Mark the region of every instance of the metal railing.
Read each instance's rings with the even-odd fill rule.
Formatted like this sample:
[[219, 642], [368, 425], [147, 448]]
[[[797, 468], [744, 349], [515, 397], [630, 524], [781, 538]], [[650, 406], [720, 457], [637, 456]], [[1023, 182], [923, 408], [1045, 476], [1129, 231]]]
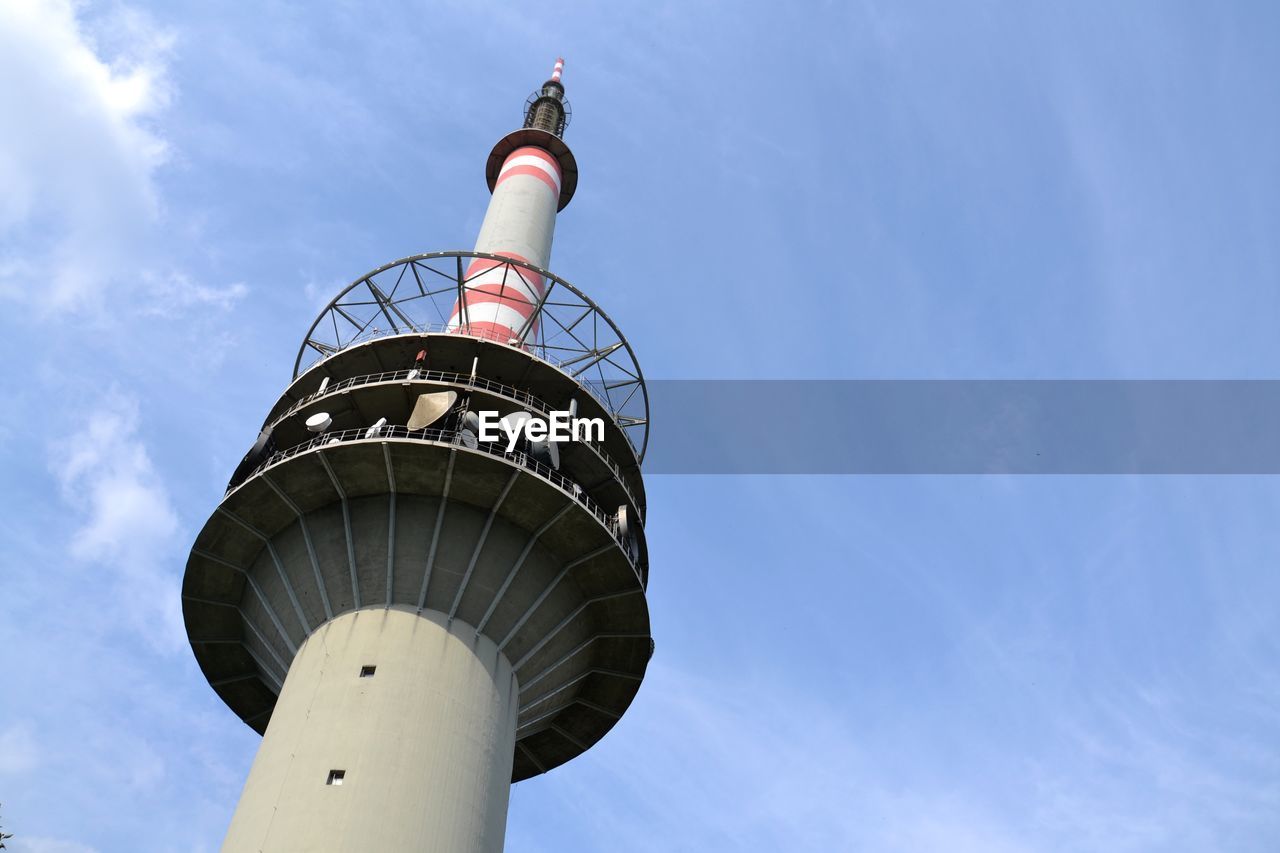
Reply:
[[[342, 349], [329, 354], [321, 355], [308, 364], [299, 375], [308, 371], [329, 358], [355, 345], [382, 338], [398, 336], [420, 336], [424, 334], [450, 334], [476, 338], [498, 343], [520, 349], [565, 373], [579, 358], [558, 358], [550, 353], [546, 346], [529, 342], [512, 343], [509, 337], [491, 331], [464, 325], [456, 326], [440, 323], [417, 323], [410, 332], [403, 329], [382, 329], [378, 327], [369, 328], [351, 338]], [[616, 418], [619, 413], [613, 403], [588, 384], [580, 381], [576, 383], [585, 390]]]
[[[319, 361], [361, 342], [383, 337], [446, 333], [464, 335], [511, 347], [562, 370], [612, 411], [642, 460], [648, 444], [649, 405], [643, 375], [632, 348], [610, 317], [581, 291], [549, 271], [506, 256], [479, 252], [448, 251], [428, 253], [395, 260], [365, 274], [340, 292], [319, 314], [305, 335], [294, 363], [295, 380]], [[503, 287], [523, 294], [533, 285], [539, 296], [520, 328], [500, 329], [481, 323], [468, 324], [470, 299], [484, 300], [479, 284], [500, 275]], [[451, 329], [445, 320], [459, 316], [462, 324]]]
[[507, 451], [501, 443], [476, 441], [474, 447], [463, 441], [461, 431], [433, 429], [409, 430], [406, 426], [389, 426], [330, 431], [293, 447], [274, 453], [257, 466], [242, 482], [227, 492], [230, 494], [263, 471], [296, 456], [314, 449], [356, 441], [380, 442], [390, 439], [402, 439], [451, 446], [460, 449], [484, 453], [518, 465], [533, 472], [555, 486], [595, 516], [617, 542], [636, 575], [643, 581], [643, 573], [630, 544], [621, 533], [618, 513], [608, 514], [575, 481], [524, 453], [519, 451]]
[[601, 405], [611, 415], [637, 454], [641, 449], [630, 434], [629, 425], [622, 423], [624, 419], [635, 420], [623, 414], [606, 393], [602, 394], [589, 383], [581, 381], [569, 370], [578, 361], [579, 357], [559, 359], [551, 355], [544, 346], [530, 343], [511, 343], [509, 338], [487, 330], [442, 324], [419, 323], [410, 333], [400, 329], [381, 329], [373, 326], [354, 336], [340, 349], [328, 354], [320, 355], [300, 371], [298, 375], [302, 375], [329, 358], [358, 344], [386, 337], [403, 336], [419, 336], [423, 334], [455, 334], [478, 338], [507, 345], [524, 351], [564, 373]]
[[[273, 428], [302, 409], [321, 398], [353, 388], [384, 382], [406, 382], [417, 381], [460, 385], [468, 388], [488, 391], [535, 410], [549, 418], [553, 410], [546, 402], [525, 391], [481, 377], [441, 371], [408, 369], [350, 377], [331, 384], [304, 397], [271, 422]], [[574, 442], [589, 447], [614, 475], [632, 504], [643, 515], [646, 507], [634, 495], [618, 465], [600, 442], [580, 437]], [[624, 436], [626, 432], [615, 422]]]

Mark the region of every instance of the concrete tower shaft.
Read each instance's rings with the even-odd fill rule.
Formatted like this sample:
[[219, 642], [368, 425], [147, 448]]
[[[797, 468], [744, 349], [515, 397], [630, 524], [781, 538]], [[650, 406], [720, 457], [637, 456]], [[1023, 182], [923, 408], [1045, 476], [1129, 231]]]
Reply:
[[[416, 840], [430, 835], [440, 850], [501, 850], [506, 815], [516, 719], [516, 682], [509, 663], [487, 638], [476, 638], [472, 627], [429, 611], [378, 608], [349, 611], [322, 625], [299, 647], [224, 846], [230, 850], [417, 850]], [[349, 772], [351, 784], [325, 791], [315, 780], [345, 781]], [[351, 689], [352, 678], [368, 667], [363, 689]], [[383, 689], [377, 678], [393, 678], [396, 689]], [[328, 778], [335, 768], [343, 772], [342, 780]]]
[[[571, 153], [556, 133], [528, 126], [505, 136], [491, 154], [485, 171], [493, 196], [475, 251], [435, 253], [397, 260], [361, 277], [333, 300], [307, 332], [294, 372], [191, 550], [183, 582], [183, 610], [192, 649], [209, 683], [231, 709], [264, 737], [222, 849], [229, 851], [427, 851], [431, 853], [490, 853], [501, 850], [510, 784], [545, 772], [588, 750], [619, 720], [636, 694], [653, 650], [645, 591], [648, 579], [644, 487], [640, 464], [647, 441], [648, 407], [640, 366], [615, 323], [587, 296], [546, 269], [556, 213], [572, 196], [578, 173]], [[550, 414], [566, 410], [601, 421], [603, 434], [557, 445], [482, 441], [473, 429], [477, 412]], [[557, 69], [542, 91], [566, 107]]]

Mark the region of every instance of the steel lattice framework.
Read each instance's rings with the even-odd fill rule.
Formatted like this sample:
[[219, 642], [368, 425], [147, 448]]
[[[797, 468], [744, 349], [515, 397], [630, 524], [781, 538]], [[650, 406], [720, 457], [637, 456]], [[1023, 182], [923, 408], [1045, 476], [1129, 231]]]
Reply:
[[[612, 414], [643, 460], [648, 438], [649, 404], [643, 375], [631, 346], [608, 315], [578, 289], [548, 271], [503, 256], [473, 252], [450, 251], [417, 255], [393, 261], [357, 279], [328, 304], [311, 326], [299, 350], [294, 369], [295, 379], [319, 362], [355, 344], [384, 336], [431, 333], [465, 334], [520, 348], [566, 372], [598, 399]], [[511, 282], [510, 298], [518, 298], [520, 282], [543, 293], [517, 338], [497, 340], [491, 332], [468, 326], [469, 283], [483, 275], [491, 282], [494, 267], [491, 263], [469, 277], [465, 273], [475, 259], [494, 261], [503, 269], [503, 286]], [[462, 325], [448, 329], [447, 322], [456, 303], [461, 305]]]

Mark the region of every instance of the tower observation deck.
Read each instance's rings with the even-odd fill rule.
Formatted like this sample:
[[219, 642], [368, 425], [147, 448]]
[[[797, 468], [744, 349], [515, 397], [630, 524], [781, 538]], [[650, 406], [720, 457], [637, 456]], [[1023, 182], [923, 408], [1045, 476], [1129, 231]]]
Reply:
[[[224, 851], [429, 851], [471, 853], [502, 850], [510, 784], [550, 770], [589, 749], [617, 723], [639, 688], [653, 649], [645, 591], [648, 575], [642, 462], [648, 435], [648, 402], [641, 368], [617, 326], [589, 297], [548, 270], [556, 214], [570, 202], [578, 180], [577, 164], [562, 136], [570, 116], [559, 63], [526, 105], [523, 126], [502, 138], [489, 156], [485, 173], [492, 196], [474, 251], [439, 252], [398, 259], [361, 277], [334, 298], [307, 331], [287, 385], [192, 548], [181, 589], [186, 627], [197, 663], [220, 698], [263, 738], [224, 842]], [[493, 441], [484, 419], [499, 417], [513, 429], [561, 413], [589, 424], [570, 442], [544, 440], [532, 429]]]

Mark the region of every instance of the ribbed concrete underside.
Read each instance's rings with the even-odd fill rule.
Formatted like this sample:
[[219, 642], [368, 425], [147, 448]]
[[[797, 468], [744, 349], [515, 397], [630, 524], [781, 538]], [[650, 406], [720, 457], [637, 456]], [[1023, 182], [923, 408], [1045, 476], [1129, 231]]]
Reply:
[[391, 605], [432, 610], [478, 628], [511, 661], [519, 681], [517, 742], [511, 779], [516, 781], [543, 772], [581, 753], [607, 732], [633, 699], [652, 650], [644, 591], [636, 570], [608, 528], [572, 496], [523, 467], [483, 453], [421, 441], [375, 439], [310, 450], [263, 471], [228, 496], [199, 535], [184, 578], [184, 611], [193, 649], [209, 681], [228, 705], [259, 732], [265, 730], [291, 662], [307, 638], [330, 618], [355, 609]]

